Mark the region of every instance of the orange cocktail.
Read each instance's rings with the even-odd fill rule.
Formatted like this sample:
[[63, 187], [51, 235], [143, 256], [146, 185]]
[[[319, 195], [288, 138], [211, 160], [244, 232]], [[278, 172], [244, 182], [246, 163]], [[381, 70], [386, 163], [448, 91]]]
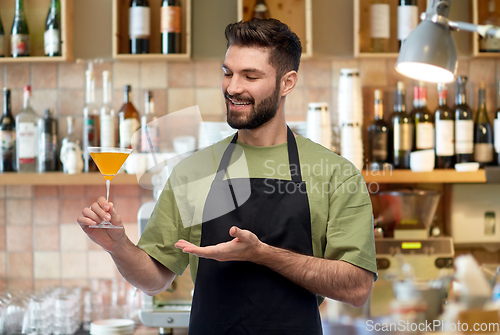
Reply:
[[123, 164], [131, 153], [119, 152], [91, 152], [90, 154], [92, 158], [96, 164], [104, 178], [111, 181], [118, 172]]
[[[88, 150], [92, 158], [96, 164], [104, 178], [106, 183], [106, 201], [109, 201], [109, 194], [110, 182], [118, 172], [132, 151], [132, 149], [97, 147], [89, 147]], [[92, 228], [124, 228], [122, 227], [114, 226], [113, 224], [107, 221], [104, 221], [99, 224], [88, 226]]]

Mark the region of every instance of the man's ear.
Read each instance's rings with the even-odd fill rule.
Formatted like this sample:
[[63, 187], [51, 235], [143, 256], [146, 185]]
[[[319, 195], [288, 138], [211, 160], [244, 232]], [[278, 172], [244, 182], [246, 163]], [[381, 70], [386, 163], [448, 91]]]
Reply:
[[298, 79], [298, 76], [296, 71], [292, 70], [283, 75], [281, 82], [282, 91], [281, 96], [285, 96], [289, 94], [292, 91], [296, 84]]

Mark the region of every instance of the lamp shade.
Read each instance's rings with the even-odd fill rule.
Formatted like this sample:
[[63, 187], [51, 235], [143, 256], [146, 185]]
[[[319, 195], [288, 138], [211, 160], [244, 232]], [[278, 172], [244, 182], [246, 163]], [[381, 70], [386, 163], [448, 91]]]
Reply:
[[401, 74], [416, 80], [439, 83], [444, 83], [453, 82], [458, 63], [457, 62], [456, 48], [449, 27], [429, 21], [422, 21], [407, 38], [402, 45], [395, 68]]

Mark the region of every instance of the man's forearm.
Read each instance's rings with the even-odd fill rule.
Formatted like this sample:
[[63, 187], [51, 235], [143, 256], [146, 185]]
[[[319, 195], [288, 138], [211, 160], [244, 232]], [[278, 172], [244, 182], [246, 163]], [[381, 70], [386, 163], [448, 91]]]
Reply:
[[256, 254], [255, 263], [268, 267], [290, 280], [316, 294], [351, 304], [352, 305], [358, 307], [362, 306], [366, 301], [371, 291], [373, 283], [373, 273], [342, 261], [328, 260], [310, 256], [303, 255], [262, 243]]
[[162, 292], [170, 286], [175, 277], [175, 274], [152, 258], [145, 252], [136, 246], [127, 238], [127, 239], [116, 246], [113, 250], [109, 252], [119, 271], [127, 281], [140, 290], [149, 295], [154, 295]]

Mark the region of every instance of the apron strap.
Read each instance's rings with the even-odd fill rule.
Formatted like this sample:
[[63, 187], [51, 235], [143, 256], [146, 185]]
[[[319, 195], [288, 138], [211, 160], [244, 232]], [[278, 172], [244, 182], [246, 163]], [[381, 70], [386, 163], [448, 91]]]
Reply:
[[[287, 144], [289, 163], [289, 167], [292, 180], [296, 183], [301, 183], [302, 181], [300, 164], [298, 150], [294, 134], [287, 125]], [[225, 151], [222, 158], [216, 174], [215, 180], [222, 181], [228, 166], [238, 138], [238, 134], [237, 131], [232, 140]]]
[[289, 165], [291, 177], [293, 182], [298, 183], [302, 182], [300, 163], [299, 159], [298, 150], [294, 134], [287, 125], [287, 141], [288, 147]]

